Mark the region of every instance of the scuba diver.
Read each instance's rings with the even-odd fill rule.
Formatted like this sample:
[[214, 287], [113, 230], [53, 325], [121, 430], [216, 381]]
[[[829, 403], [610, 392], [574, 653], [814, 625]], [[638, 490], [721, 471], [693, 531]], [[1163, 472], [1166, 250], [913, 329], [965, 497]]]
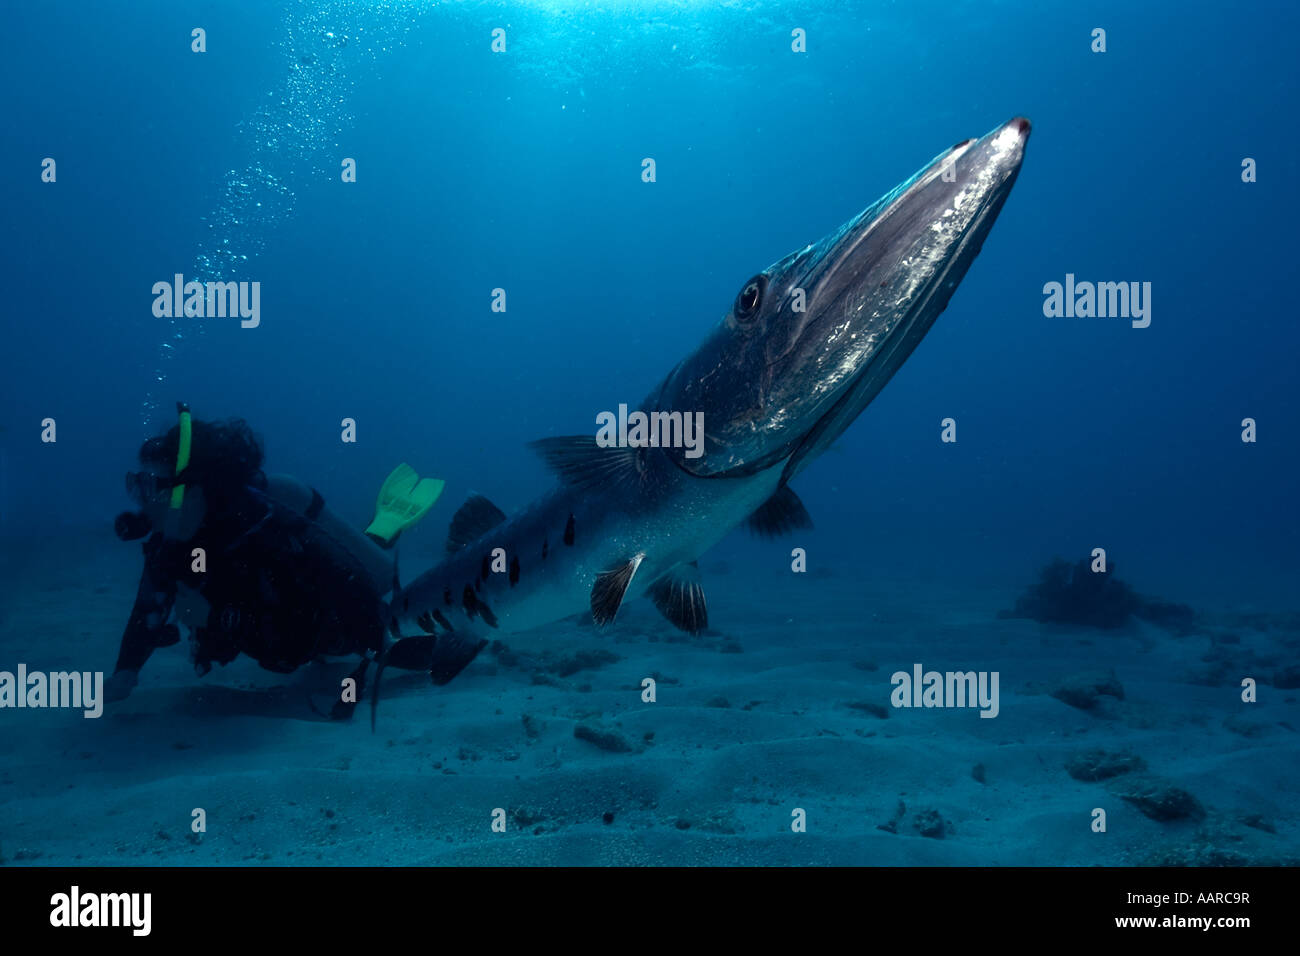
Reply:
[[361, 533], [330, 513], [319, 493], [293, 477], [263, 474], [263, 449], [245, 421], [207, 422], [193, 419], [187, 406], [178, 403], [178, 423], [164, 435], [146, 440], [138, 453], [142, 470], [126, 474], [127, 490], [142, 510], [120, 514], [114, 526], [123, 541], [143, 539], [144, 571], [105, 696], [111, 701], [126, 698], [137, 683], [139, 670], [155, 649], [179, 643], [181, 624], [189, 631], [192, 660], [200, 676], [244, 653], [269, 670], [284, 674], [323, 657], [360, 655], [354, 695], [341, 694], [329, 716], [349, 719], [362, 692], [369, 663], [432, 671], [448, 680], [470, 662], [485, 642], [437, 641], [426, 635], [404, 638], [390, 632], [392, 616], [383, 597], [398, 588], [394, 546], [400, 534], [423, 517], [442, 493], [442, 480], [421, 478], [406, 464], [399, 465], [382, 485], [373, 522]]

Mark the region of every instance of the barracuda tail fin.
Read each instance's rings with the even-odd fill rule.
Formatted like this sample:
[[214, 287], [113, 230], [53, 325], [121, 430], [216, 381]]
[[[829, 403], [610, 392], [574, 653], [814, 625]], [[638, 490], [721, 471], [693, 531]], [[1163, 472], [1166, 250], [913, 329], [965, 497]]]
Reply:
[[448, 683], [468, 665], [489, 642], [485, 639], [477, 638], [452, 631], [437, 636], [421, 635], [399, 638], [391, 642], [380, 657], [371, 696], [371, 715], [372, 733], [376, 724], [381, 675], [386, 667], [391, 666], [404, 670], [422, 670], [428, 672], [433, 683], [440, 686]]
[[[392, 593], [390, 597], [389, 636], [377, 659], [378, 665], [371, 694], [371, 728], [375, 730], [382, 675], [388, 665], [404, 670], [422, 670], [428, 672], [433, 683], [440, 686], [449, 682], [466, 667], [490, 641], [447, 628], [437, 634], [430, 633], [407, 636], [401, 635], [396, 608], [401, 607], [402, 595], [397, 561], [395, 555]], [[422, 625], [431, 630], [434, 624], [425, 624], [422, 618]]]

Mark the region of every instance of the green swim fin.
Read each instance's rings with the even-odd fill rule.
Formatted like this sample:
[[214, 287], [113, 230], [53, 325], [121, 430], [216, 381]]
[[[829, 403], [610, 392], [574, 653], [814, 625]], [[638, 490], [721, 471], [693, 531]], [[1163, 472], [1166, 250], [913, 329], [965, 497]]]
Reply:
[[418, 522], [430, 509], [442, 493], [445, 483], [442, 479], [421, 478], [408, 464], [402, 463], [390, 473], [379, 492], [374, 519], [366, 529], [367, 534], [377, 539], [386, 546], [390, 546], [400, 533]]

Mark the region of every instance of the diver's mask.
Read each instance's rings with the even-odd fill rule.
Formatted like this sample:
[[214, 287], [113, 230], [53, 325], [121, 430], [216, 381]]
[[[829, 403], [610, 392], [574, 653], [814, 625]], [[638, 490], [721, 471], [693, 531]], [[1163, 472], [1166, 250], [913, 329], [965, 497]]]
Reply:
[[163, 532], [170, 537], [177, 537], [182, 525], [182, 512], [185, 501], [186, 486], [182, 478], [190, 462], [192, 443], [192, 420], [189, 408], [185, 403], [177, 403], [179, 426], [179, 441], [176, 461], [172, 475], [161, 475], [153, 471], [127, 472], [125, 480], [126, 493], [141, 506], [141, 512], [124, 512], [118, 515], [114, 525], [117, 536], [124, 541], [136, 540], [150, 533], [156, 522], [151, 512], [162, 517]]
[[162, 476], [150, 471], [140, 471], [136, 472], [128, 472], [125, 477], [125, 486], [128, 496], [142, 506], [160, 503], [161, 499], [170, 498], [174, 488], [182, 487], [173, 476]]

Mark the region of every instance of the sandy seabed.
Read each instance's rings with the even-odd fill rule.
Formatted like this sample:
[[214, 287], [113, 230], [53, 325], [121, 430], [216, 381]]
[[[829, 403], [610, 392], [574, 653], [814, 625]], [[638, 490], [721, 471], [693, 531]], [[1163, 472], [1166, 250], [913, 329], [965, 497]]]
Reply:
[[[0, 859], [6, 865], [966, 865], [1293, 864], [1300, 860], [1300, 694], [1285, 677], [1300, 648], [1300, 616], [1217, 613], [1183, 637], [1141, 624], [1120, 632], [1070, 629], [996, 617], [1016, 591], [828, 573], [802, 575], [708, 558], [701, 561], [712, 629], [696, 639], [676, 632], [643, 600], [631, 601], [605, 632], [574, 620], [504, 639], [445, 688], [432, 687], [423, 675], [389, 671], [374, 733], [364, 706], [350, 723], [320, 721], [308, 701], [325, 701], [351, 665], [332, 662], [283, 677], [242, 659], [201, 679], [193, 675], [184, 643], [155, 653], [132, 696], [91, 721], [75, 710], [0, 710]], [[105, 535], [84, 535], [45, 546], [8, 571], [0, 595], [0, 669], [110, 670], [139, 575], [138, 554]], [[983, 720], [976, 709], [891, 708], [891, 673], [924, 668], [999, 672], [999, 715]], [[1240, 679], [1258, 680], [1258, 702], [1242, 703]], [[641, 700], [646, 677], [656, 679], [656, 702]], [[207, 832], [192, 832], [194, 809], [204, 810]], [[1093, 832], [1094, 809], [1106, 811], [1106, 832]], [[800, 809], [807, 831], [791, 830]]]

